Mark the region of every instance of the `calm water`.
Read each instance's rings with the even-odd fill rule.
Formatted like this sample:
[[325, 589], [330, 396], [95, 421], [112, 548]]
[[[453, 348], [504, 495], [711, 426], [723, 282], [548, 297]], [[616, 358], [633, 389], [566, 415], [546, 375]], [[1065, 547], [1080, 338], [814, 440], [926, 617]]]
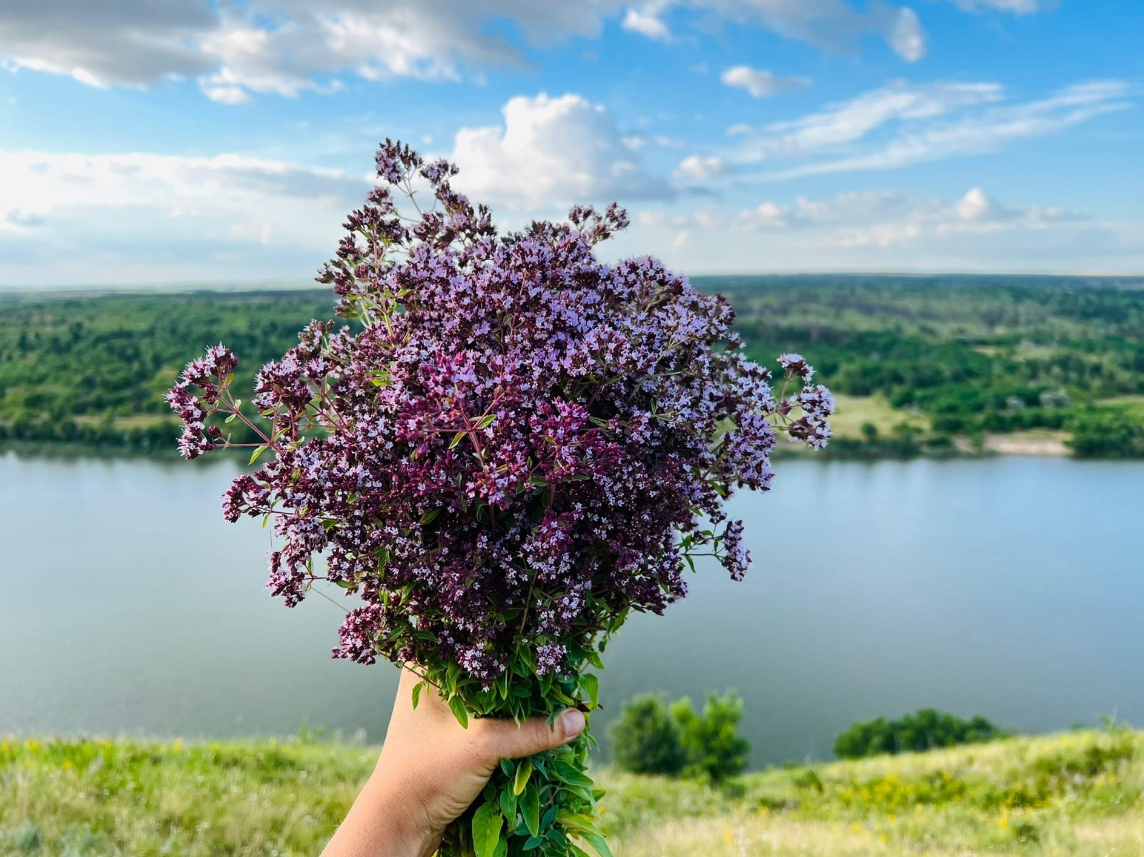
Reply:
[[[601, 691], [609, 716], [632, 694], [649, 691], [700, 696], [708, 689], [739, 688], [746, 701], [755, 764], [828, 754], [835, 734], [855, 719], [934, 706], [965, 714], [980, 712], [1009, 727], [1032, 731], [1059, 729], [1109, 712], [1144, 726], [1144, 463], [1082, 463], [1051, 459], [996, 459], [987, 461], [847, 463], [781, 462], [775, 493], [737, 499], [735, 512], [746, 518], [756, 564], [747, 583], [733, 584], [716, 568], [702, 567], [690, 598], [661, 617], [636, 617], [609, 651]], [[8, 452], [0, 464], [0, 733], [112, 733], [196, 736], [294, 734], [301, 724], [381, 739], [397, 674], [388, 666], [368, 668], [328, 660], [340, 609], [318, 597], [289, 612], [262, 591], [267, 534], [255, 521], [227, 526], [218, 515], [218, 498], [235, 468], [228, 462], [187, 465], [128, 460], [20, 458]]]

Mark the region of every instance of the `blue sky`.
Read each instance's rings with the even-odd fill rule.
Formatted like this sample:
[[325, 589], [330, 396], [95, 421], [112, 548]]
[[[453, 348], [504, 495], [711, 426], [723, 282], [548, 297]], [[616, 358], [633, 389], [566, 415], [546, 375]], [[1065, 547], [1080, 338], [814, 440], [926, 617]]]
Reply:
[[855, 270], [927, 271], [1144, 272], [1144, 128], [1140, 110], [1144, 4], [1133, 0], [656, 0], [645, 2], [545, 0], [280, 0], [222, 3], [199, 0], [6, 0], [0, 7], [0, 284], [29, 285], [306, 280], [335, 247], [343, 215], [365, 196], [376, 142], [389, 135], [459, 162], [461, 188], [493, 207], [503, 227], [561, 215], [571, 203], [621, 201], [633, 214], [633, 227], [609, 252], [622, 255], [652, 253], [687, 273]]

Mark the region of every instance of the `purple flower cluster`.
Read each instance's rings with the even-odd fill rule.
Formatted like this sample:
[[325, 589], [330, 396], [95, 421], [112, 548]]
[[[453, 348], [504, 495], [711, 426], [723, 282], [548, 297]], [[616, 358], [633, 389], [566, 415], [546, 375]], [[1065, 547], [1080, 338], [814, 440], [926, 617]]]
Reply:
[[[184, 423], [184, 431], [178, 442], [179, 448], [184, 457], [190, 460], [215, 447], [223, 441], [222, 430], [216, 425], [206, 425], [206, 418], [217, 411], [222, 398], [229, 392], [228, 388], [238, 361], [222, 343], [207, 350], [204, 357], [195, 360], [188, 364], [179, 383], [168, 392], [166, 401]], [[188, 389], [191, 385], [200, 389], [199, 395], [193, 395]]]
[[[766, 490], [771, 482], [770, 454], [780, 429], [816, 448], [826, 443], [833, 403], [826, 388], [809, 386], [813, 371], [798, 354], [781, 357], [786, 382], [802, 389], [775, 401], [770, 372], [747, 359], [730, 328], [734, 313], [722, 297], [704, 295], [650, 257], [607, 265], [595, 259], [593, 246], [628, 225], [622, 209], [574, 208], [567, 223], [536, 222], [521, 232], [499, 235], [485, 206], [475, 206], [449, 184], [457, 169], [445, 161], [427, 162], [407, 147], [387, 142], [376, 156], [380, 184], [346, 222], [347, 234], [320, 279], [333, 285], [350, 327], [315, 321], [300, 334], [300, 344], [259, 372], [255, 394], [267, 464], [235, 480], [224, 500], [225, 517], [269, 516], [282, 545], [271, 554], [269, 588], [293, 607], [318, 580], [331, 581], [362, 600], [346, 617], [334, 655], [365, 664], [381, 658], [421, 665], [428, 675], [468, 677], [484, 693], [508, 672], [513, 682], [576, 672], [602, 636], [632, 610], [657, 612], [686, 593], [684, 560], [704, 549], [740, 580], [750, 562], [740, 521], [726, 521], [723, 502], [738, 486]], [[167, 399], [187, 426], [180, 447], [188, 459], [225, 443], [220, 428], [206, 421], [215, 413], [245, 416], [228, 390], [236, 361], [221, 345], [192, 363]], [[398, 213], [393, 192], [412, 193], [423, 186], [436, 202], [411, 220]]]

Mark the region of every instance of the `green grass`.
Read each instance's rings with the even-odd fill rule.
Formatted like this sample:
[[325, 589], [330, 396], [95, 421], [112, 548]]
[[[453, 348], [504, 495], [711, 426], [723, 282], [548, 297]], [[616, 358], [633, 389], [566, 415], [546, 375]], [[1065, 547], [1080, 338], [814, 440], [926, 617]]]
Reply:
[[839, 394], [835, 396], [837, 412], [830, 420], [833, 436], [862, 439], [862, 426], [866, 423], [872, 423], [878, 430], [878, 434], [884, 438], [892, 435], [896, 426], [905, 423], [925, 435], [930, 429], [930, 420], [925, 416], [894, 408], [883, 395], [865, 396], [854, 396]]
[[[866, 855], [1139, 857], [1144, 851], [1144, 734], [1114, 730], [1017, 739], [953, 750], [770, 771], [747, 776], [720, 792], [691, 782], [625, 775], [604, 768], [594, 774], [605, 789], [604, 822], [617, 857], [743, 857], [747, 855], [812, 855], [834, 857]], [[377, 750], [360, 746], [266, 742], [199, 743], [128, 741], [11, 739], [0, 743], [0, 855], [83, 855], [316, 855], [345, 812], [373, 764]]]

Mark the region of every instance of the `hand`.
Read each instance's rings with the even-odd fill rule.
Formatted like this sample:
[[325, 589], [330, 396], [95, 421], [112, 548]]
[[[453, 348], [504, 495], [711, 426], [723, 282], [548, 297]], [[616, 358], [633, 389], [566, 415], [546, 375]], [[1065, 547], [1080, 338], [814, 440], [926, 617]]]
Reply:
[[446, 827], [466, 810], [481, 791], [502, 758], [523, 758], [561, 745], [580, 735], [586, 722], [581, 712], [570, 708], [559, 715], [550, 727], [543, 717], [532, 718], [519, 726], [514, 721], [488, 718], [471, 718], [467, 728], [462, 728], [440, 695], [431, 686], [422, 691], [416, 711], [412, 704], [412, 689], [421, 679], [410, 670], [403, 670], [385, 741], [376, 768], [345, 819], [323, 852], [323, 857], [429, 857], [436, 851]]

